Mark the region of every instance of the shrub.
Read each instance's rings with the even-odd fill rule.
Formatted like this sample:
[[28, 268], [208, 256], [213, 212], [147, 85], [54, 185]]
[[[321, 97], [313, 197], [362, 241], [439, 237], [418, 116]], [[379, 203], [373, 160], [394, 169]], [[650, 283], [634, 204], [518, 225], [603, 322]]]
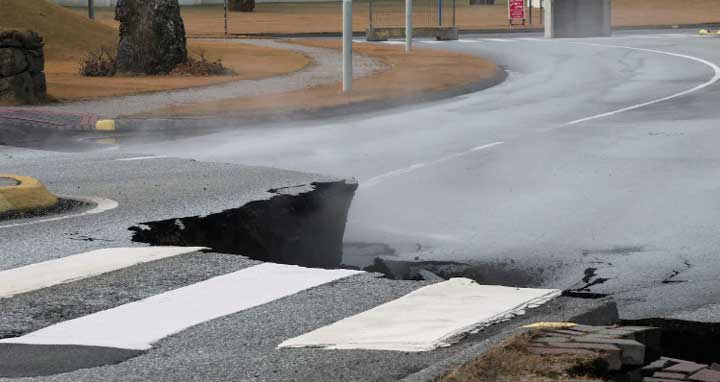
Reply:
[[89, 51], [81, 65], [80, 72], [81, 75], [91, 77], [108, 77], [116, 75], [116, 55], [115, 50], [107, 47], [101, 47], [100, 49]]
[[205, 51], [200, 51], [198, 57], [189, 56], [186, 62], [178, 65], [170, 74], [173, 75], [200, 76], [207, 76], [226, 75], [233, 74], [233, 71], [225, 67], [220, 59], [215, 60], [211, 60], [206, 57]]

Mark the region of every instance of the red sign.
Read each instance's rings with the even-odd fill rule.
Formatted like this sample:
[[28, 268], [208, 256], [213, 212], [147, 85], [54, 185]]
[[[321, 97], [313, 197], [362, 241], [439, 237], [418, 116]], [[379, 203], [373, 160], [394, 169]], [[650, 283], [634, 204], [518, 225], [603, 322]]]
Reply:
[[522, 20], [526, 19], [525, 12], [524, 0], [508, 0], [509, 19], [512, 20], [522, 19]]

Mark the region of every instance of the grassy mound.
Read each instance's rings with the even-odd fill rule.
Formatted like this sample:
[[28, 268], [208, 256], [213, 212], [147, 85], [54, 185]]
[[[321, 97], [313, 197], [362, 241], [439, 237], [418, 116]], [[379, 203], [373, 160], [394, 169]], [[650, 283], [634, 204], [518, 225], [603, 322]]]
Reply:
[[102, 46], [116, 46], [118, 32], [109, 26], [101, 23], [94, 22], [79, 14], [63, 7], [59, 6], [48, 0], [0, 0], [0, 29], [29, 29], [37, 32], [45, 39], [45, 49], [46, 57], [50, 60], [67, 60], [78, 59], [84, 56], [88, 50], [98, 49]]

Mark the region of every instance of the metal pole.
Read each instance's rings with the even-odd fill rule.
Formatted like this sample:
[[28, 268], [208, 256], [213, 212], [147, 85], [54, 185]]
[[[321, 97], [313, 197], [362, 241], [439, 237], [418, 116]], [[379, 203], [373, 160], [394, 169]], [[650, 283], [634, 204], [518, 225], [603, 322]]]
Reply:
[[443, 25], [443, 0], [438, 0], [438, 25], [441, 26]]
[[343, 92], [346, 93], [352, 90], [353, 69], [352, 60], [352, 46], [353, 42], [352, 40], [353, 36], [352, 25], [352, 0], [343, 0]]
[[456, 27], [456, 0], [452, 0], [452, 27]]
[[228, 0], [224, 0], [224, 28], [225, 36], [229, 35], [228, 34]]
[[412, 50], [413, 28], [413, 5], [412, 0], [406, 0], [406, 41], [405, 48], [406, 52], [410, 52]]
[[88, 0], [88, 15], [89, 19], [94, 20], [95, 18], [94, 0]]
[[373, 0], [369, 0], [369, 24], [368, 22], [369, 28], [373, 28]]

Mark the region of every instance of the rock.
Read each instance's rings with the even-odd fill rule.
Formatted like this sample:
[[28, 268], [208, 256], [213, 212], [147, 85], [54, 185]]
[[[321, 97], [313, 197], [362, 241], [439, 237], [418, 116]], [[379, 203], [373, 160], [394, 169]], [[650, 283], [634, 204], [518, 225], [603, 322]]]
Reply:
[[28, 67], [28, 63], [22, 50], [18, 48], [0, 48], [0, 77], [11, 77], [26, 71]]
[[184, 24], [180, 14], [180, 8], [178, 0], [119, 0], [116, 8], [115, 19], [120, 22], [120, 38], [117, 57], [117, 71], [124, 72], [150, 74], [165, 74], [170, 72], [179, 64], [187, 61], [187, 51]]
[[15, 76], [9, 77], [4, 77], [0, 78], [0, 101], [31, 100], [35, 98], [34, 85], [33, 80], [28, 71]]
[[33, 87], [33, 91], [35, 96], [40, 95], [45, 95], [47, 92], [47, 86], [46, 77], [43, 72], [38, 72], [40, 73], [35, 73], [31, 74], [32, 78]]
[[47, 91], [44, 69], [43, 39], [37, 33], [30, 31], [6, 30], [0, 30], [0, 101], [32, 101], [45, 96]]

